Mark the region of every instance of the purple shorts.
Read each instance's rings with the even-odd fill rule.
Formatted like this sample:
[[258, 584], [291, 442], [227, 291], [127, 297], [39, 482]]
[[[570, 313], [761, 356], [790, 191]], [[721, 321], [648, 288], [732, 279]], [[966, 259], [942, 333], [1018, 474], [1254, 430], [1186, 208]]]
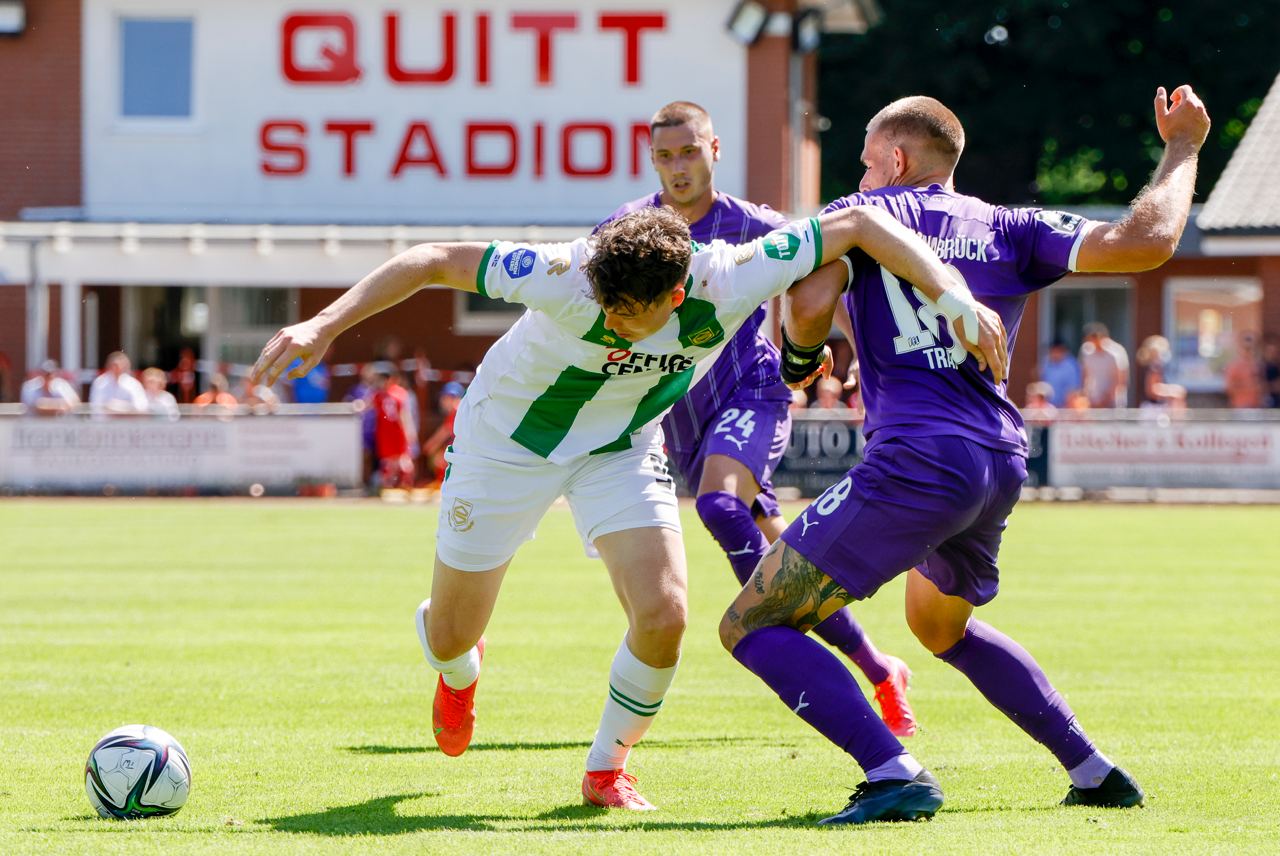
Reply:
[[696, 446], [686, 449], [669, 448], [670, 456], [691, 492], [696, 493], [707, 456], [724, 455], [741, 463], [750, 471], [762, 489], [752, 508], [754, 515], [767, 517], [779, 515], [778, 503], [772, 489], [771, 477], [786, 450], [791, 431], [791, 419], [787, 402], [753, 401], [731, 401], [708, 422]]
[[915, 566], [945, 594], [959, 597], [976, 606], [989, 602], [998, 592], [997, 556], [1003, 530], [1027, 475], [1025, 458], [1019, 454], [991, 449], [960, 437], [939, 436], [918, 438], [894, 438], [871, 446], [863, 460], [812, 503], [782, 534], [783, 540], [857, 599], [869, 598], [886, 582]]

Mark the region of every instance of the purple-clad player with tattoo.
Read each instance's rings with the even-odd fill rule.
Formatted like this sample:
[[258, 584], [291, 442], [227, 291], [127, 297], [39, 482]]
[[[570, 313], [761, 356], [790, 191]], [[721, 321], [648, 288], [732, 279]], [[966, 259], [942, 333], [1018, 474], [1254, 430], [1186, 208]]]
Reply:
[[[791, 392], [779, 377], [779, 350], [759, 329], [767, 314], [763, 304], [723, 349], [710, 371], [674, 407], [662, 423], [669, 455], [690, 489], [695, 491], [698, 515], [725, 553], [739, 581], [744, 584], [767, 549], [786, 528], [769, 480], [784, 452], [791, 432]], [[666, 205], [689, 222], [692, 238], [703, 245], [717, 240], [743, 245], [788, 223], [777, 211], [714, 190], [713, 171], [721, 151], [708, 112], [696, 104], [679, 100], [662, 107], [650, 121], [650, 156], [663, 190], [622, 205], [603, 222], [609, 222], [635, 210]], [[902, 660], [879, 651], [847, 610], [842, 608], [816, 628], [816, 634], [848, 656], [874, 686], [883, 721], [896, 736], [913, 736], [918, 728], [906, 695], [910, 671]]]
[[[1026, 475], [1027, 444], [1019, 413], [1007, 398], [1001, 365], [990, 372], [955, 345], [956, 335], [939, 318], [946, 309], [856, 252], [845, 257], [846, 271], [822, 268], [792, 290], [784, 315], [784, 377], [796, 381], [812, 377], [820, 363], [834, 305], [842, 291], [854, 322], [866, 414], [865, 459], [807, 508], [771, 549], [724, 617], [720, 636], [735, 658], [766, 682], [795, 713], [854, 758], [867, 774], [844, 809], [824, 824], [929, 818], [944, 801], [939, 784], [879, 722], [839, 661], [803, 633], [834, 610], [866, 597], [905, 570], [907, 623], [926, 649], [964, 674], [994, 706], [1054, 754], [1072, 780], [1063, 804], [1114, 807], [1140, 806], [1145, 796], [1136, 781], [1098, 751], [1029, 652], [971, 613], [997, 595], [1000, 538]], [[891, 103], [868, 124], [861, 191], [828, 207], [878, 206], [924, 237], [977, 299], [1000, 314], [1012, 349], [1028, 296], [1073, 271], [1136, 271], [1154, 268], [1172, 256], [1187, 219], [1195, 182], [1197, 154], [1209, 130], [1209, 114], [1190, 87], [1182, 86], [1168, 100], [1162, 87], [1155, 96], [1155, 118], [1166, 151], [1153, 177], [1122, 220], [1102, 223], [1055, 211], [1003, 208], [954, 192], [953, 172], [964, 144], [963, 128], [952, 112], [934, 99], [916, 96]]]

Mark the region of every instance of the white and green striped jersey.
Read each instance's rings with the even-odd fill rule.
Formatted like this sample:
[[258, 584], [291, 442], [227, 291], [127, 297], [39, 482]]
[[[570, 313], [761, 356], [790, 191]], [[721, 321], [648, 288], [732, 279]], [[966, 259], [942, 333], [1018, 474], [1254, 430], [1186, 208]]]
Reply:
[[[583, 266], [593, 247], [589, 238], [563, 244], [529, 245], [494, 241], [484, 256], [476, 281], [481, 295], [525, 305], [529, 310], [489, 349], [463, 401], [456, 425], [461, 436], [474, 419], [510, 438], [520, 448], [557, 464], [585, 455], [630, 448], [633, 436], [653, 426], [711, 365], [722, 346], [762, 302], [817, 268], [822, 252], [821, 232], [816, 218], [791, 223], [751, 243], [735, 247], [719, 241], [694, 247], [684, 300], [661, 330], [640, 342], [627, 342], [604, 328], [604, 313], [595, 301]], [[527, 455], [512, 449], [516, 459]]]

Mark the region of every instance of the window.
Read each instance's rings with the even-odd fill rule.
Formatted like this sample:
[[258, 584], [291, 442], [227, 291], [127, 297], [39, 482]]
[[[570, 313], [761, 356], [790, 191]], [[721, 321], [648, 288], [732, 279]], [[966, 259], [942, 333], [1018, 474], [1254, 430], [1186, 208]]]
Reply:
[[128, 118], [191, 118], [192, 110], [193, 21], [189, 19], [163, 19], [121, 18], [120, 23], [121, 65], [121, 115]]
[[525, 311], [523, 306], [485, 297], [476, 293], [457, 291], [455, 296], [454, 333], [465, 335], [504, 334]]
[[214, 347], [203, 349], [216, 360], [249, 366], [255, 361], [263, 346], [280, 328], [297, 321], [297, 290], [284, 288], [218, 287], [207, 289], [209, 321], [205, 339]]
[[1107, 326], [1110, 337], [1124, 346], [1131, 352], [1130, 331], [1132, 285], [1130, 280], [1104, 277], [1073, 277], [1041, 293], [1040, 335], [1042, 348], [1047, 349], [1052, 340], [1061, 339], [1073, 354], [1078, 351], [1082, 342], [1083, 327], [1090, 322], [1101, 322]]
[[1254, 278], [1170, 278], [1165, 283], [1165, 331], [1173, 352], [1168, 381], [1185, 386], [1189, 392], [1222, 392], [1225, 388], [1225, 367], [1236, 356], [1241, 335], [1260, 335], [1262, 323], [1262, 285]]

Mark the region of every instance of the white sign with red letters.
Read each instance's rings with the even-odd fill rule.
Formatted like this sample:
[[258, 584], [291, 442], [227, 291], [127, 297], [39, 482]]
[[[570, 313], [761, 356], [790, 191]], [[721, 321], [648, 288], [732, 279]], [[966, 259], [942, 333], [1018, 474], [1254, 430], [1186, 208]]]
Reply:
[[[710, 110], [729, 157], [717, 168], [717, 186], [741, 196], [745, 182], [746, 51], [724, 31], [728, 4], [714, 0], [601, 0], [588, 4], [548, 0], [492, 0], [483, 4], [373, 0], [221, 0], [217, 3], [177, 3], [170, 0], [84, 0], [84, 204], [93, 219], [235, 220], [256, 222], [581, 224], [597, 222], [621, 203], [657, 188], [647, 151], [647, 120], [658, 107], [671, 100], [693, 100]], [[125, 116], [125, 22], [190, 21], [191, 115], [165, 118]]]
[[1163, 421], [1155, 419], [1136, 423], [1108, 422], [1059, 422], [1051, 425], [1049, 443], [1049, 477], [1052, 485], [1095, 489], [1122, 486], [1171, 488], [1175, 487], [1280, 489], [1280, 423]]

